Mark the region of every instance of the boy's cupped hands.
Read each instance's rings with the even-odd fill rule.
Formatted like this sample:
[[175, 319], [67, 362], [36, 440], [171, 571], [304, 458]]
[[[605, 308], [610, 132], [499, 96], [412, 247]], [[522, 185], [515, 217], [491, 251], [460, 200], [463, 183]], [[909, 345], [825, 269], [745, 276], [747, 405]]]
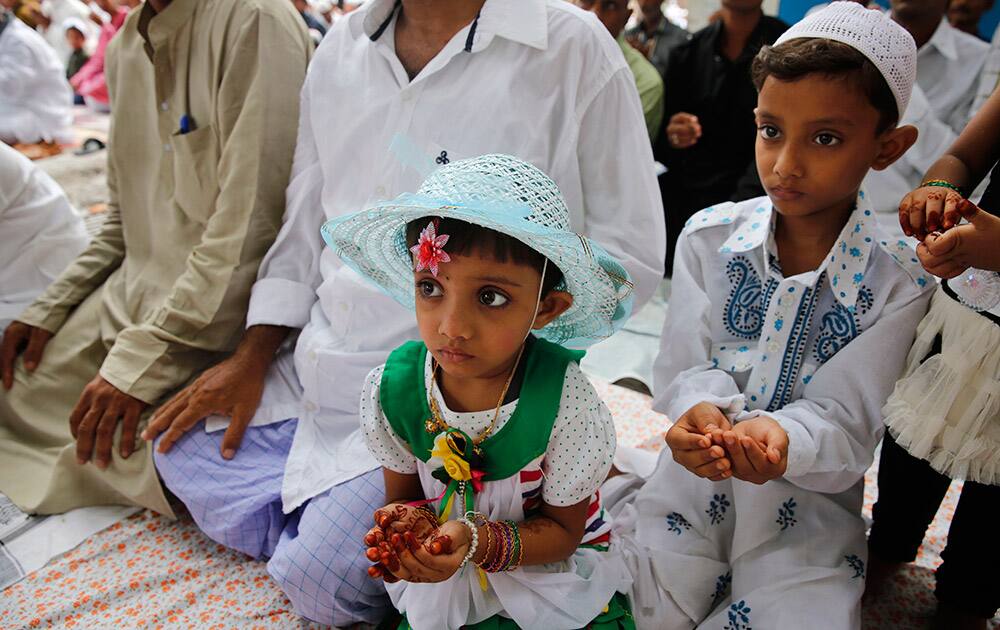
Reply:
[[696, 475], [716, 482], [732, 477], [757, 484], [782, 477], [787, 466], [788, 435], [776, 421], [766, 416], [760, 416], [732, 424], [719, 408], [706, 401], [695, 405], [681, 416], [666, 434], [665, 440], [672, 452], [674, 460]]

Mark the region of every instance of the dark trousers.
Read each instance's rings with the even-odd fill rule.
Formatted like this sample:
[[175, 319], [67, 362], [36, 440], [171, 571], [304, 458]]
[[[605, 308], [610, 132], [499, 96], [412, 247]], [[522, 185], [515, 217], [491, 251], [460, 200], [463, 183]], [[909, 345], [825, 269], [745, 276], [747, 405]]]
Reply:
[[[960, 611], [986, 618], [992, 618], [1000, 605], [1000, 580], [995, 576], [1000, 563], [1000, 547], [997, 543], [997, 515], [1000, 510], [1000, 486], [987, 485], [966, 481], [949, 530], [947, 544], [941, 555], [943, 562], [937, 570], [935, 595], [940, 602]], [[870, 532], [869, 547], [872, 554], [886, 562], [912, 562], [951, 482], [950, 478], [934, 470], [926, 461], [913, 457], [886, 432], [881, 451], [878, 480], [878, 499], [873, 510], [874, 521]]]

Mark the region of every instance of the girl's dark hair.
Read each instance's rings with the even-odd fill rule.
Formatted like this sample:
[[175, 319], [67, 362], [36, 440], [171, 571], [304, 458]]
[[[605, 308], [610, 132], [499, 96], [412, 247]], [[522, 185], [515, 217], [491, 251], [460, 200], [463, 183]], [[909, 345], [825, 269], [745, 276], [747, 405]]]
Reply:
[[542, 287], [542, 297], [546, 295], [562, 281], [563, 273], [551, 260], [545, 265], [546, 258], [538, 252], [515, 238], [488, 228], [451, 218], [424, 217], [408, 223], [406, 227], [406, 239], [407, 247], [411, 247], [417, 243], [420, 233], [432, 219], [438, 219], [437, 234], [446, 234], [450, 237], [444, 249], [449, 254], [466, 256], [476, 254], [492, 258], [501, 263], [512, 262], [516, 264], [529, 265], [541, 274], [545, 266], [545, 275]]
[[758, 92], [769, 75], [781, 81], [793, 82], [807, 75], [816, 73], [843, 80], [863, 92], [873, 107], [881, 113], [876, 132], [880, 134], [896, 125], [900, 116], [895, 98], [885, 79], [872, 62], [853, 47], [831, 40], [819, 38], [801, 38], [792, 40], [773, 47], [763, 46], [752, 63], [752, 79]]

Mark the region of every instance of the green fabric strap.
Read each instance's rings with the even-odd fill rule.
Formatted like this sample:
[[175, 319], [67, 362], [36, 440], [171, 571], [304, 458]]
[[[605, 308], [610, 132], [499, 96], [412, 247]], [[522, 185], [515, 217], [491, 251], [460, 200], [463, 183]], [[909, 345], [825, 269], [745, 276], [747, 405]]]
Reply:
[[[507, 478], [519, 472], [523, 467], [546, 451], [552, 428], [559, 409], [566, 368], [571, 361], [578, 362], [584, 354], [537, 338], [526, 351], [526, 369], [515, 411], [506, 424], [480, 445], [485, 455], [484, 482]], [[424, 375], [427, 348], [422, 342], [410, 341], [391, 352], [384, 366], [379, 393], [382, 411], [396, 434], [406, 442], [415, 456], [425, 462], [430, 458], [434, 437], [425, 430], [425, 422], [431, 418]]]

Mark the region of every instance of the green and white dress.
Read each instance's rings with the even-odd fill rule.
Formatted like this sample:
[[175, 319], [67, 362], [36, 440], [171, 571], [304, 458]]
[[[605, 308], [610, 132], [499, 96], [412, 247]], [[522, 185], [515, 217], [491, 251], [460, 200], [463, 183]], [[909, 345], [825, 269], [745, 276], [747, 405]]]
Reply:
[[[481, 491], [473, 494], [474, 509], [494, 520], [524, 521], [537, 514], [542, 502], [565, 508], [590, 498], [586, 530], [579, 549], [564, 562], [522, 567], [509, 572], [487, 574], [487, 590], [481, 587], [475, 566], [469, 565], [445, 582], [434, 584], [400, 582], [386, 586], [394, 604], [412, 628], [507, 627], [566, 629], [586, 627], [633, 627], [623, 593], [628, 591], [630, 578], [597, 492], [611, 465], [616, 446], [615, 429], [609, 412], [576, 364], [582, 354], [533, 338], [525, 352], [523, 377], [511, 387], [520, 389], [516, 399], [502, 405], [493, 434], [481, 444], [485, 456], [480, 468], [485, 474]], [[495, 411], [464, 413], [450, 411], [432, 378], [431, 357], [422, 343], [410, 342], [393, 351], [385, 365], [373, 370], [366, 382], [359, 413], [367, 445], [381, 465], [400, 474], [419, 474], [425, 497], [440, 497], [446, 488], [429, 464], [435, 436], [426, 431], [426, 422], [431, 416], [427, 395], [434, 396], [446, 424], [474, 437], [488, 427]], [[449, 518], [460, 518], [465, 506], [456, 499]]]

